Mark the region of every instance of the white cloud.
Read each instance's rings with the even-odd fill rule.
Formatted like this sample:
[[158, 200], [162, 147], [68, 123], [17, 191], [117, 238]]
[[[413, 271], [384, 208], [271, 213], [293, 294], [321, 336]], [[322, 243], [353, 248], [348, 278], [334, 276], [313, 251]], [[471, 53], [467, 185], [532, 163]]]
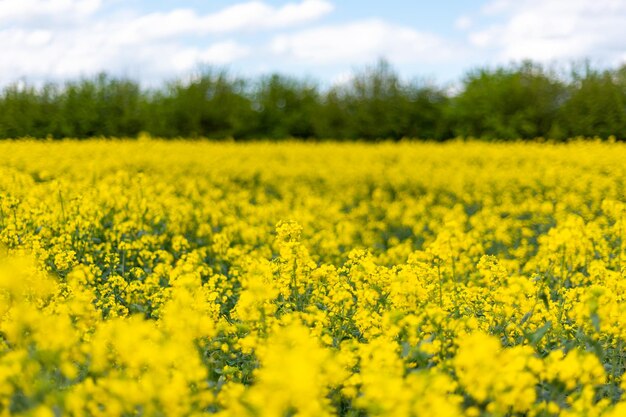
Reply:
[[495, 15], [503, 12], [510, 8], [514, 4], [514, 0], [492, 0], [487, 3], [481, 8], [482, 13], [486, 15]]
[[[250, 1], [236, 4], [208, 14], [201, 14], [193, 10], [181, 8], [162, 13], [139, 14], [130, 12], [118, 13], [104, 13], [101, 0], [0, 0], [0, 49], [3, 55], [0, 61], [0, 80], [6, 83], [22, 77], [33, 80], [74, 77], [105, 71], [142, 77], [169, 77], [194, 68], [199, 63], [223, 65], [245, 58], [253, 51], [235, 39], [238, 34], [297, 26], [319, 18], [334, 9], [328, 0], [301, 0], [274, 7], [260, 1]], [[223, 39], [227, 35], [232, 39]]]
[[300, 3], [289, 3], [279, 8], [275, 8], [258, 1], [254, 1], [232, 6], [216, 14], [204, 17], [197, 22], [199, 28], [213, 32], [218, 32], [280, 28], [298, 25], [316, 19], [331, 12], [334, 8], [332, 4], [325, 0], [305, 0]]
[[91, 15], [101, 7], [101, 0], [0, 0], [0, 23], [4, 23], [9, 22], [14, 24], [18, 22], [32, 21], [43, 17], [50, 18], [54, 18], [60, 21], [81, 18]]
[[90, 75], [102, 71], [138, 75], [146, 79], [171, 76], [177, 73], [192, 70], [199, 63], [203, 62], [218, 65], [228, 64], [249, 55], [249, 48], [232, 40], [214, 42], [204, 47], [183, 45], [174, 40], [168, 40], [164, 42], [140, 42], [130, 47], [124, 44], [121, 39], [110, 37], [107, 31], [99, 29], [78, 35], [77, 32], [52, 33], [47, 31], [28, 31], [14, 30], [0, 31], [0, 45], [3, 45], [3, 55], [11, 58], [0, 60], [0, 79], [6, 80], [23, 76], [33, 79], [68, 78], [84, 75]]
[[457, 18], [454, 23], [455, 28], [459, 30], [466, 30], [472, 27], [473, 23], [472, 19], [470, 17], [466, 16], [462, 16], [458, 18]]
[[493, 0], [483, 8], [483, 14], [498, 17], [500, 22], [492, 24], [472, 32], [469, 37], [470, 43], [476, 47], [494, 49], [499, 59], [508, 60], [529, 58], [542, 61], [550, 61], [560, 59], [578, 59], [588, 57], [613, 65], [623, 60], [626, 50], [626, 0], [522, 0], [514, 2], [505, 0]]
[[429, 33], [421, 32], [409, 27], [392, 25], [377, 19], [372, 19], [343, 24], [325, 26], [277, 36], [271, 41], [271, 50], [276, 55], [316, 64], [329, 64], [344, 63], [355, 64], [368, 63], [377, 57], [383, 57], [395, 63], [418, 62], [436, 62], [448, 59], [455, 53], [455, 47], [436, 35]]
[[281, 7], [276, 8], [259, 1], [247, 2], [231, 6], [215, 13], [200, 15], [190, 9], [178, 9], [165, 13], [151, 13], [117, 25], [119, 31], [115, 36], [132, 41], [148, 39], [160, 39], [188, 34], [195, 35], [217, 34], [235, 32], [247, 32], [288, 27], [297, 25], [317, 19], [333, 10], [332, 4], [324, 0], [305, 0], [299, 3], [289, 3]]
[[187, 71], [200, 62], [208, 62], [219, 65], [227, 64], [247, 56], [250, 52], [249, 48], [231, 40], [214, 44], [206, 48], [186, 48], [181, 51], [176, 53], [173, 57], [173, 66], [178, 71]]

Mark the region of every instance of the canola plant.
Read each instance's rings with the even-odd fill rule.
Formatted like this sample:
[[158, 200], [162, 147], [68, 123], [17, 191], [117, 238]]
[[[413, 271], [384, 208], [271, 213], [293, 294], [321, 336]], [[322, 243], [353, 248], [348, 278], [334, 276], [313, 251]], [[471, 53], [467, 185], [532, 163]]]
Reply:
[[0, 416], [197, 416], [214, 414], [220, 417], [419, 416], [558, 416], [617, 417], [626, 415], [625, 341], [626, 337], [626, 258], [624, 254], [626, 146], [614, 143], [574, 142], [568, 144], [451, 142], [447, 143], [351, 144], [166, 142], [146, 139], [137, 141], [0, 141]]

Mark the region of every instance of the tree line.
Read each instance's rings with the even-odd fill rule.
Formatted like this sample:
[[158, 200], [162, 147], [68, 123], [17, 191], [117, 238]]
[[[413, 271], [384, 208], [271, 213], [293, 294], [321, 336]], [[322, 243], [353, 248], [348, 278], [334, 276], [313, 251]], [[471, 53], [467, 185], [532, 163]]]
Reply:
[[144, 89], [134, 80], [101, 74], [95, 77], [40, 86], [17, 84], [7, 86], [0, 92], [0, 138], [36, 137], [43, 138], [134, 137], [143, 132], [166, 138], [184, 137], [231, 138], [242, 140], [258, 138], [281, 139], [285, 138], [363, 140], [414, 138], [440, 140], [456, 137], [471, 137], [487, 139], [515, 139], [542, 138], [562, 140], [576, 136], [626, 139], [626, 65], [616, 69], [598, 70], [587, 64], [575, 67], [566, 75], [529, 61], [492, 68], [480, 68], [467, 72], [454, 91], [428, 82], [404, 81], [388, 63], [381, 61], [355, 74], [348, 82], [322, 89], [315, 81], [274, 74], [251, 80], [233, 76], [222, 70], [207, 69], [186, 80], [171, 81], [158, 88]]

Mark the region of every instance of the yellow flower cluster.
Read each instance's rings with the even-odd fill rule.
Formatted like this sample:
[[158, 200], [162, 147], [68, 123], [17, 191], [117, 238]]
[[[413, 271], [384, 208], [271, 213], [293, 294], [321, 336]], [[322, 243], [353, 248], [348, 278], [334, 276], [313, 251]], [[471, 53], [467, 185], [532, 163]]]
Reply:
[[0, 141], [0, 416], [196, 416], [214, 414], [223, 417], [341, 416], [492, 417], [616, 417], [626, 415], [626, 201], [626, 145], [578, 141], [567, 144], [451, 142], [447, 143], [351, 144], [166, 142], [144, 138], [138, 141]]

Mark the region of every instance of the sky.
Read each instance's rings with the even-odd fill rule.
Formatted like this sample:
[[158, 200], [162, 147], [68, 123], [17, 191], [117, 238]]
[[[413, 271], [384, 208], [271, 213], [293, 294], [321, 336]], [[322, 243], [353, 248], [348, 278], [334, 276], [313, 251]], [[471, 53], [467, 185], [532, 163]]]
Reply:
[[440, 83], [453, 82], [472, 68], [497, 65], [529, 59], [552, 65], [588, 60], [598, 67], [613, 67], [626, 63], [626, 0], [441, 0], [437, 1], [409, 0], [360, 1], [354, 0], [296, 0], [210, 1], [188, 0], [0, 0], [0, 85], [22, 82], [38, 83], [88, 77], [103, 72], [139, 80], [145, 85], [157, 85], [167, 80], [189, 76], [207, 66], [223, 68], [236, 75], [251, 77], [274, 72], [314, 79], [324, 83], [339, 83], [349, 79], [356, 72], [384, 57], [404, 78], [420, 78]]

